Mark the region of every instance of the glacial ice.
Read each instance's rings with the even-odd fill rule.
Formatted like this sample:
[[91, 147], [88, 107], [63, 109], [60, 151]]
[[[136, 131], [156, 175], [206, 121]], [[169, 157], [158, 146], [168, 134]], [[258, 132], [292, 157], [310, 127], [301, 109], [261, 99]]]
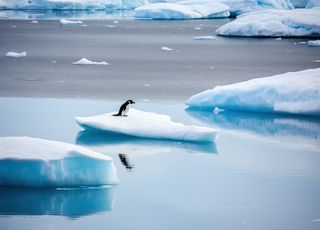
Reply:
[[0, 185], [11, 186], [46, 187], [62, 187], [85, 186], [93, 186], [118, 183], [115, 167], [111, 158], [102, 154], [74, 145], [65, 143], [29, 137], [0, 137]]
[[92, 10], [92, 9], [96, 10], [117, 9], [117, 10], [122, 9], [133, 9], [139, 6], [146, 4], [148, 0], [0, 0], [0, 9], [29, 9], [36, 10], [34, 9], [57, 10]]
[[76, 122], [85, 129], [117, 133], [125, 135], [139, 137], [155, 139], [177, 140], [184, 141], [207, 142], [214, 142], [217, 131], [216, 130], [204, 127], [196, 126], [189, 126], [171, 121], [170, 117], [166, 115], [142, 111], [135, 109], [130, 109], [129, 113], [127, 117], [117, 116], [112, 116], [115, 112], [89, 117], [76, 117]]
[[309, 0], [307, 4], [306, 3], [306, 8], [309, 8], [320, 7], [320, 0]]
[[16, 58], [21, 57], [25, 57], [27, 54], [25, 51], [20, 53], [11, 51], [9, 52], [7, 52], [5, 56], [8, 57], [12, 57]]
[[308, 46], [311, 47], [320, 47], [320, 40], [309, 40], [308, 42]]
[[77, 65], [108, 65], [110, 64], [104, 61], [99, 62], [91, 61], [85, 58], [81, 58], [81, 59], [77, 61], [72, 63], [72, 64]]
[[211, 0], [187, 0], [183, 1], [179, 1], [174, 3], [156, 3], [148, 4], [135, 8], [135, 18], [152, 19], [185, 19], [208, 18], [214, 18], [229, 17], [229, 7], [223, 4], [210, 1]]
[[320, 116], [320, 68], [316, 69], [312, 69], [296, 72], [292, 72], [276, 75], [269, 77], [253, 79], [251, 80], [234, 84], [222, 86], [217, 86], [213, 89], [202, 92], [193, 96], [187, 100], [186, 104], [191, 107], [195, 107], [207, 109], [213, 109], [214, 107], [218, 107], [222, 109], [258, 112], [285, 113], [308, 115], [315, 115]]
[[273, 37], [302, 36], [320, 36], [320, 8], [313, 8], [311, 9], [280, 10], [269, 10], [253, 12], [238, 16], [237, 19], [220, 27], [220, 28], [215, 31], [218, 35], [229, 36], [266, 36]]

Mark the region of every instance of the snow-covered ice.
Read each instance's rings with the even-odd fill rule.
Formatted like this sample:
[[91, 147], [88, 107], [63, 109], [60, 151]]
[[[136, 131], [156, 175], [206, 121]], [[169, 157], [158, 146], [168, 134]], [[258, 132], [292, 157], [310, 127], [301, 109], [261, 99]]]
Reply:
[[214, 40], [217, 38], [214, 36], [206, 35], [208, 36], [200, 36], [194, 37], [194, 40]]
[[230, 36], [268, 36], [275, 37], [298, 36], [320, 36], [320, 8], [313, 8], [311, 9], [280, 10], [271, 10], [259, 11], [245, 14], [240, 16], [235, 20], [222, 26], [216, 30], [217, 35]]
[[166, 115], [132, 109], [131, 108], [127, 117], [117, 116], [112, 116], [115, 112], [89, 117], [76, 117], [76, 122], [84, 128], [89, 130], [92, 129], [123, 134], [126, 135], [146, 138], [175, 140], [186, 141], [209, 142], [214, 142], [217, 131], [216, 130], [204, 127], [196, 126], [188, 126], [181, 123], [173, 122], [170, 117]]
[[74, 25], [81, 24], [84, 23], [80, 20], [73, 20], [61, 19], [60, 22], [62, 25]]
[[116, 170], [110, 157], [75, 145], [54, 141], [29, 137], [0, 137], [0, 185], [13, 186], [23, 186], [42, 187], [46, 186], [59, 187], [85, 186], [111, 184], [115, 184], [119, 182], [116, 174]]
[[0, 9], [32, 9], [61, 10], [109, 10], [113, 9], [117, 10], [122, 9], [133, 9], [139, 6], [146, 4], [148, 0], [0, 0]]
[[25, 57], [27, 54], [25, 51], [20, 53], [11, 51], [9, 52], [7, 52], [5, 56], [8, 57], [12, 57], [16, 58], [21, 57]]
[[165, 46], [160, 49], [163, 51], [172, 51], [174, 49], [167, 47], [165, 47]]
[[135, 11], [135, 18], [156, 19], [185, 19], [208, 18], [218, 18], [227, 17], [230, 15], [229, 11], [229, 7], [223, 4], [215, 2], [208, 0], [187, 0], [183, 1], [178, 1], [174, 3], [153, 3], [144, 5], [136, 8]]
[[320, 40], [309, 40], [308, 42], [308, 46], [311, 47], [320, 47]]
[[85, 58], [81, 58], [81, 59], [77, 61], [72, 63], [72, 64], [77, 65], [108, 65], [110, 64], [104, 61], [99, 62], [91, 61]]
[[257, 112], [289, 113], [293, 114], [312, 115], [320, 116], [320, 68], [316, 69], [312, 69], [296, 72], [292, 72], [276, 75], [269, 77], [253, 79], [251, 80], [234, 84], [222, 86], [217, 86], [213, 89], [202, 92], [191, 97], [186, 103], [189, 107], [196, 107], [208, 109], [212, 109], [216, 107], [229, 110], [237, 110]]

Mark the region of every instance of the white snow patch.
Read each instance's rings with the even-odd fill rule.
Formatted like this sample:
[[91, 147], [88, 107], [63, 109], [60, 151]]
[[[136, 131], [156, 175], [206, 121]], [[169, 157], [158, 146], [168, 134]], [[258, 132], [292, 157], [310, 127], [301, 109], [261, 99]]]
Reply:
[[289, 113], [293, 114], [310, 115], [315, 115], [320, 116], [320, 68], [316, 69], [312, 69], [296, 72], [292, 72], [276, 75], [269, 77], [255, 79], [230, 85], [221, 86], [217, 86], [213, 89], [205, 91], [191, 97], [186, 103], [189, 107], [197, 107], [209, 109], [213, 109], [215, 107], [228, 110], [239, 110], [257, 112]]
[[181, 123], [172, 122], [170, 116], [150, 112], [146, 112], [134, 109], [130, 109], [129, 113], [127, 117], [119, 116], [112, 116], [116, 112], [89, 117], [77, 117], [76, 119], [77, 123], [86, 129], [95, 129], [110, 132], [120, 133], [121, 134], [139, 137], [157, 139], [162, 139], [186, 141], [209, 142], [214, 142], [217, 131], [206, 127], [194, 126], [188, 126]]
[[320, 40], [309, 40], [308, 42], [308, 46], [311, 47], [320, 47]]
[[77, 61], [72, 63], [72, 64], [77, 65], [108, 65], [110, 64], [104, 61], [99, 62], [91, 61], [85, 58], [81, 58], [81, 59]]
[[110, 157], [75, 145], [59, 142], [29, 137], [0, 137], [0, 185], [19, 186], [33, 186], [37, 187], [50, 186], [58, 187], [65, 186], [99, 185], [119, 183], [116, 174], [116, 170]]
[[8, 57], [15, 57], [13, 58], [25, 57], [27, 54], [25, 51], [20, 53], [11, 51], [9, 52], [7, 52], [5, 56]]
[[295, 36], [299, 37], [304, 36], [320, 36], [320, 8], [313, 8], [311, 9], [280, 10], [269, 10], [253, 12], [245, 14], [240, 16], [235, 20], [222, 26], [216, 30], [217, 35], [230, 36], [263, 36], [280, 37]]

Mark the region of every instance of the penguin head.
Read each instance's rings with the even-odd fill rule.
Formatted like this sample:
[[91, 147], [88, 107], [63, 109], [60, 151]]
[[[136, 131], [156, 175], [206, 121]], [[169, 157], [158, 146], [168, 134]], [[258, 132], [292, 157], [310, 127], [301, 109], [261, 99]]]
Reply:
[[126, 101], [130, 104], [135, 104], [135, 102], [131, 100]]

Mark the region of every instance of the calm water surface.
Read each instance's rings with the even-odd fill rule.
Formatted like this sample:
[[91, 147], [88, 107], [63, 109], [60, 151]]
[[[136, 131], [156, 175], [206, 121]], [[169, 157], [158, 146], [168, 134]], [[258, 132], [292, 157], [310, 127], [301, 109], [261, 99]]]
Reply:
[[[0, 98], [0, 136], [30, 136], [78, 144], [111, 156], [114, 160], [121, 183], [116, 186], [106, 186], [99, 188], [50, 189], [16, 188], [0, 188], [0, 229], [175, 229], [302, 229], [320, 229], [320, 140], [320, 119], [312, 117], [282, 116], [236, 112], [222, 112], [218, 114], [196, 110], [185, 109], [183, 104], [169, 104], [138, 102], [136, 108], [170, 115], [173, 120], [187, 124], [199, 124], [219, 129], [219, 136], [215, 143], [211, 145], [132, 138], [95, 132], [83, 131], [74, 121], [75, 116], [95, 115], [116, 110], [121, 103], [114, 101], [103, 101], [51, 99]], [[119, 154], [125, 154], [130, 161], [131, 169], [124, 166], [121, 162]]]

